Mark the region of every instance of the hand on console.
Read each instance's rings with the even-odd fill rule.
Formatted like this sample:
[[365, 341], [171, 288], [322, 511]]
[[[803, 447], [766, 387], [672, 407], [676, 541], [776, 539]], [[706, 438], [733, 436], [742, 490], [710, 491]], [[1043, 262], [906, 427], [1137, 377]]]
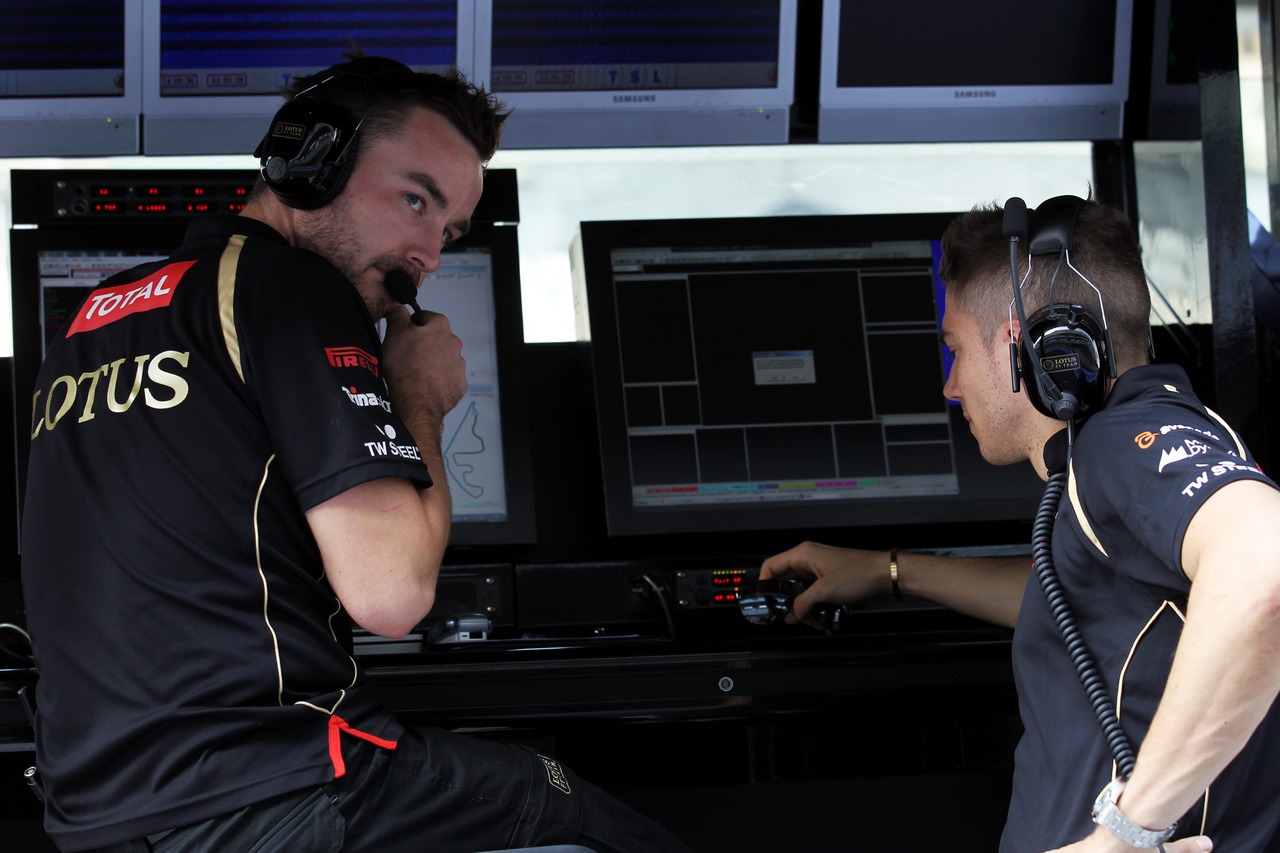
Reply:
[[792, 611], [784, 617], [790, 623], [805, 621], [822, 628], [822, 618], [814, 618], [820, 608], [835, 609], [871, 598], [890, 595], [889, 553], [836, 547], [812, 542], [807, 542], [764, 560], [759, 575], [761, 581], [787, 581], [800, 584], [793, 592]]
[[[798, 621], [794, 613], [795, 598], [807, 589], [807, 584], [798, 580], [773, 577], [760, 580], [754, 593], [744, 593], [738, 601], [743, 617], [754, 624], [766, 625], [781, 621], [792, 623]], [[843, 607], [826, 603], [819, 603], [809, 609], [807, 622], [827, 631], [837, 631], [843, 626], [847, 613]]]

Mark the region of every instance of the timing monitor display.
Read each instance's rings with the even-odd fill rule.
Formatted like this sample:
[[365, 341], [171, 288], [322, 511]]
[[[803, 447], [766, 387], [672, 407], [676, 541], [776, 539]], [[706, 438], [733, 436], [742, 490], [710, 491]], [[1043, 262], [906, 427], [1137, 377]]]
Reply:
[[875, 4], [850, 0], [827, 0], [823, 7], [819, 105], [819, 142], [885, 142], [1001, 140], [1112, 139], [1122, 136], [1124, 104], [1128, 96], [1133, 0], [1080, 0], [1070, 3], [1023, 3], [1016, 0], [977, 0], [965, 3]]
[[773, 87], [778, 75], [779, 6], [776, 1], [733, 2], [700, 0], [639, 0], [623, 4], [599, 0], [549, 4], [538, 0], [493, 0], [490, 84], [495, 92], [662, 90]]
[[442, 72], [458, 63], [458, 0], [416, 0], [412, 2], [325, 2], [321, 0], [277, 0], [271, 3], [245, 2], [210, 3], [206, 0], [159, 0], [159, 92], [161, 97], [197, 95], [277, 95], [293, 77], [310, 74], [342, 60], [343, 54], [357, 47], [369, 55], [390, 56], [419, 70]]
[[143, 263], [163, 259], [168, 253], [162, 249], [108, 250], [47, 249], [36, 252], [39, 271], [39, 327], [41, 331], [42, 353], [46, 351], [67, 320], [77, 309], [91, 290], [105, 278]]
[[0, 19], [0, 98], [15, 98], [83, 96], [122, 96], [124, 91], [125, 65], [125, 0], [7, 0]]
[[439, 269], [427, 278], [421, 287], [422, 299], [432, 310], [446, 315], [455, 334], [464, 342], [469, 388], [460, 403], [445, 418], [441, 447], [452, 497], [454, 521], [505, 522], [508, 518], [504, 464], [497, 343], [493, 297], [492, 254], [486, 250], [445, 252]]
[[534, 0], [481, 0], [476, 5], [476, 76], [514, 110], [503, 135], [505, 147], [568, 147], [664, 144], [719, 144], [781, 142], [787, 140], [788, 114], [794, 91], [796, 0], [638, 0], [621, 4], [610, 0], [567, 0], [551, 4]]
[[938, 336], [944, 292], [935, 275], [939, 238], [950, 216], [931, 215], [582, 223], [576, 260], [595, 377], [609, 532], [614, 535], [792, 527], [813, 527], [1030, 517], [1040, 483], [1002, 493], [1000, 475], [980, 461], [962, 414], [942, 396], [947, 366]]

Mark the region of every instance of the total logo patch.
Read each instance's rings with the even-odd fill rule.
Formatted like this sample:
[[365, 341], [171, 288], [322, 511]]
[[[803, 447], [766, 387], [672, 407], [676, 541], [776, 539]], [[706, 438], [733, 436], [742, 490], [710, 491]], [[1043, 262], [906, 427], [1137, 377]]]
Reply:
[[99, 288], [91, 292], [68, 328], [66, 336], [98, 329], [127, 316], [168, 306], [183, 276], [196, 261], [183, 261], [165, 265], [146, 278], [123, 284]]

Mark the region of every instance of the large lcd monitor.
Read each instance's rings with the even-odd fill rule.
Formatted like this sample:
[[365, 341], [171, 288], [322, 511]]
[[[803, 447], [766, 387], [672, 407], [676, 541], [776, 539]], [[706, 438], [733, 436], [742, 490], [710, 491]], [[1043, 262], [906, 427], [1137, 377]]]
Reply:
[[[536, 542], [527, 399], [523, 374], [523, 326], [516, 231], [518, 212], [515, 175], [509, 170], [490, 170], [486, 176], [486, 191], [469, 234], [445, 251], [439, 270], [425, 281], [418, 298], [424, 307], [445, 314], [464, 343], [469, 383], [467, 394], [444, 422], [445, 473], [453, 496], [454, 522], [450, 548], [461, 557], [491, 558], [495, 552]], [[25, 199], [14, 214], [19, 225], [11, 232], [17, 455], [20, 484], [24, 480], [33, 413], [30, 394], [46, 347], [94, 286], [109, 274], [165, 255], [180, 242], [191, 215], [238, 208], [255, 174], [236, 172], [50, 172], [18, 170], [13, 173], [13, 197]]]
[[409, 4], [395, 0], [280, 0], [270, 3], [231, 2], [211, 3], [206, 0], [140, 0], [144, 11], [143, 110], [145, 114], [143, 149], [146, 154], [212, 154], [252, 152], [264, 134], [267, 123], [282, 103], [281, 90], [294, 77], [312, 74], [342, 60], [355, 47], [370, 55], [388, 56], [420, 71], [442, 72], [456, 66], [468, 73], [472, 67], [473, 17], [469, 0], [418, 0]]
[[636, 0], [620, 4], [611, 0], [568, 0], [551, 4], [534, 0], [476, 0], [476, 77], [514, 111], [503, 132], [505, 148], [554, 148], [781, 143], [788, 140], [789, 112], [794, 93], [797, 0]]
[[959, 3], [948, 0], [887, 4], [840, 0], [827, 0], [823, 5], [818, 142], [909, 142], [1119, 139], [1123, 133], [1123, 108], [1128, 96], [1133, 0], [1077, 0], [1063, 3], [987, 0]]
[[687, 533], [1029, 521], [1044, 488], [1029, 465], [997, 467], [984, 462], [960, 409], [942, 397], [948, 365], [939, 338], [945, 291], [936, 276], [941, 237], [951, 214], [814, 216], [581, 223], [573, 251], [580, 338], [590, 341], [609, 536], [619, 537]]
[[141, 23], [139, 3], [122, 0], [8, 0], [0, 6], [0, 156], [65, 156], [138, 154], [141, 104]]

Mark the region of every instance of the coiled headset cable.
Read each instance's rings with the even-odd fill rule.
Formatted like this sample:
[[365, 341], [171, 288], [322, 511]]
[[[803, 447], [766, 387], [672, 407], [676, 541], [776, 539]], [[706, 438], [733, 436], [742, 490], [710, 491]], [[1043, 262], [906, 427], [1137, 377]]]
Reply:
[[[1036, 514], [1032, 530], [1032, 556], [1033, 568], [1041, 584], [1046, 600], [1064, 640], [1067, 650], [1116, 762], [1120, 779], [1128, 780], [1136, 762], [1135, 752], [1120, 723], [1105, 683], [1077, 625], [1056, 570], [1052, 554], [1052, 533], [1058, 509], [1069, 475], [1065, 468], [1050, 476]], [[1068, 460], [1074, 423], [1068, 422]]]

